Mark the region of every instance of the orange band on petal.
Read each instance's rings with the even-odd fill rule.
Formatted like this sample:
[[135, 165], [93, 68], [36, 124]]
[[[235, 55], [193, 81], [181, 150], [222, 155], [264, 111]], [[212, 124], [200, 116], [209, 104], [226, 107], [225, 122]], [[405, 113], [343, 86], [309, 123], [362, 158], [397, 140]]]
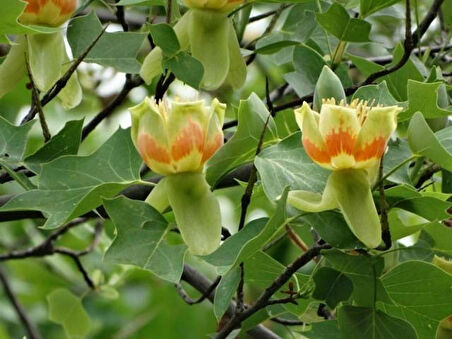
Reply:
[[339, 129], [339, 132], [334, 132], [325, 137], [325, 141], [327, 150], [330, 157], [333, 157], [343, 153], [350, 155], [353, 155], [354, 146], [355, 144], [356, 136], [351, 134], [350, 132]]
[[214, 140], [209, 143], [205, 145], [203, 154], [202, 163], [206, 162], [207, 160], [211, 158], [214, 153], [222, 146], [224, 142], [223, 133], [218, 133], [214, 139]]
[[374, 158], [380, 159], [383, 155], [386, 147], [386, 139], [382, 137], [381, 137], [374, 139], [369, 143], [365, 145], [366, 146], [360, 149], [356, 150], [355, 149], [354, 156], [356, 161], [365, 161]]
[[29, 3], [28, 4], [26, 7], [24, 12], [28, 13], [32, 13], [36, 14], [39, 13], [40, 9], [40, 5], [39, 0], [25, 0]]
[[319, 148], [307, 138], [302, 138], [302, 141], [304, 149], [311, 159], [319, 163], [329, 163], [331, 158], [327, 151]]
[[185, 127], [181, 130], [179, 135], [173, 143], [171, 147], [171, 153], [173, 160], [177, 161], [189, 155], [193, 150], [197, 149], [201, 154], [204, 147], [204, 132], [199, 124], [190, 119]]
[[138, 149], [140, 154], [143, 159], [149, 159], [158, 162], [168, 164], [171, 162], [170, 156], [166, 149], [158, 144], [155, 139], [150, 136], [146, 134], [141, 134], [138, 138]]

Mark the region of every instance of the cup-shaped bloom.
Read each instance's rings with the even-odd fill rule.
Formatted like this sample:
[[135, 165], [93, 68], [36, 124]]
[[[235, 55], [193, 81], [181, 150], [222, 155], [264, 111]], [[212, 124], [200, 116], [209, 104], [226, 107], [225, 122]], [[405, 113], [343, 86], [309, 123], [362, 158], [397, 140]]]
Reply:
[[76, 9], [78, 4], [78, 0], [25, 0], [27, 5], [19, 20], [22, 24], [37, 25], [41, 25], [55, 27], [60, 26], [70, 19]]
[[183, 0], [188, 7], [198, 9], [205, 9], [216, 10], [224, 12], [228, 12], [230, 11], [244, 2], [244, 0]]
[[314, 162], [323, 167], [333, 170], [326, 184], [323, 194], [304, 191], [290, 191], [288, 198], [288, 202], [295, 207], [306, 212], [318, 212], [337, 208], [340, 209], [351, 231], [363, 244], [370, 248], [377, 247], [381, 241], [381, 229], [379, 217], [372, 196], [371, 187], [374, 176], [387, 145], [387, 141], [396, 128], [397, 124], [397, 114], [402, 109], [396, 106], [388, 107], [368, 107], [365, 102], [355, 100], [349, 105], [345, 105], [342, 100], [337, 106], [335, 99], [323, 100], [320, 113], [313, 111], [306, 102], [295, 113], [297, 122], [302, 131], [302, 141], [305, 151]]
[[136, 147], [147, 166], [155, 172], [164, 175], [169, 175], [187, 172], [202, 172], [205, 163], [223, 144], [222, 124], [224, 119], [225, 105], [214, 99], [209, 107], [205, 106], [204, 101], [184, 102], [175, 101], [171, 103], [165, 101], [158, 103], [153, 99], [146, 98], [142, 103], [130, 109], [132, 116], [132, 138]]
[[306, 102], [302, 107], [295, 111], [297, 123], [302, 131], [302, 141], [305, 151], [314, 162], [321, 166], [331, 170], [356, 169], [367, 169], [372, 168], [379, 164], [380, 160], [384, 153], [387, 145], [387, 141], [395, 130], [397, 125], [397, 114], [403, 109], [397, 106], [384, 107], [380, 106], [374, 107], [367, 106], [367, 102], [355, 100], [348, 106], [341, 101], [338, 105], [334, 99], [323, 100], [320, 113], [313, 111]]

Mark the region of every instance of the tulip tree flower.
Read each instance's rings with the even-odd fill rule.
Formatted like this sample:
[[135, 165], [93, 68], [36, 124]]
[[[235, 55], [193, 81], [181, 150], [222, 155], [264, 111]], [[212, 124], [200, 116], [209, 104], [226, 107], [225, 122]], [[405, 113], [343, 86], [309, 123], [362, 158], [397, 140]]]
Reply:
[[[37, 33], [17, 36], [5, 60], [0, 66], [0, 97], [9, 92], [27, 74], [26, 62], [27, 58], [36, 87], [41, 91], [48, 91], [70, 66], [64, 40], [63, 29], [57, 31], [53, 29], [46, 33]], [[77, 8], [78, 0], [26, 0], [27, 4], [23, 12], [17, 20], [24, 25], [44, 26], [52, 28], [56, 28], [67, 22]], [[76, 73], [74, 73], [58, 96], [66, 108], [73, 108], [79, 104], [82, 98], [81, 88], [78, 81]]]
[[351, 230], [360, 241], [370, 248], [377, 247], [381, 241], [381, 228], [379, 219], [371, 193], [371, 186], [375, 180], [379, 164], [387, 146], [387, 141], [395, 130], [397, 125], [397, 114], [402, 110], [399, 106], [383, 107], [369, 107], [366, 102], [355, 100], [348, 105], [342, 101], [337, 104], [335, 98], [322, 101], [320, 113], [314, 112], [306, 102], [295, 113], [297, 122], [302, 132], [302, 144], [309, 157], [317, 164], [332, 171], [322, 195], [316, 193], [304, 191], [290, 191], [288, 199], [289, 203], [298, 209], [309, 212], [317, 212], [339, 208]]
[[[205, 69], [201, 84], [202, 89], [214, 90], [227, 83], [234, 88], [241, 88], [246, 78], [246, 65], [241, 55], [239, 43], [231, 20], [227, 15], [233, 8], [241, 4], [244, 0], [184, 0], [190, 9], [177, 23], [174, 27], [175, 32], [182, 50], [189, 50], [194, 58], [200, 61]], [[155, 47], [144, 60], [140, 73], [145, 82], [149, 84], [157, 76], [163, 72], [162, 65], [163, 56], [161, 48]]]
[[146, 98], [142, 103], [130, 109], [132, 117], [132, 139], [143, 160], [152, 171], [165, 176], [153, 190], [146, 201], [155, 208], [162, 212], [170, 205], [175, 215], [176, 221], [182, 237], [193, 254], [204, 255], [212, 252], [219, 246], [221, 234], [221, 216], [218, 202], [205, 179], [203, 171], [205, 162], [223, 145], [223, 135], [222, 128], [226, 106], [217, 100], [213, 100], [210, 107], [206, 107], [203, 101], [187, 102], [174, 102], [170, 104], [166, 101], [158, 103], [153, 99]]

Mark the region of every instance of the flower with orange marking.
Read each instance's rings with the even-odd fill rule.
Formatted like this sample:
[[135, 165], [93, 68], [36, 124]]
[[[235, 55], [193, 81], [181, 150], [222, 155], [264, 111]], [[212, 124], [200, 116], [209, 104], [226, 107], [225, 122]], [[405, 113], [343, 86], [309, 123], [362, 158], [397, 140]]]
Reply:
[[198, 9], [205, 9], [216, 10], [224, 12], [228, 12], [245, 2], [243, 0], [183, 0], [188, 7]]
[[379, 162], [385, 151], [388, 139], [395, 130], [397, 125], [397, 114], [403, 109], [397, 106], [383, 107], [369, 107], [366, 102], [355, 100], [349, 105], [342, 103], [337, 104], [334, 99], [323, 100], [320, 113], [313, 111], [305, 101], [300, 109], [295, 111], [297, 123], [302, 131], [302, 142], [305, 150], [312, 160], [321, 166], [332, 170], [355, 169], [366, 169], [375, 167]]
[[307, 103], [294, 112], [297, 122], [302, 131], [302, 144], [309, 157], [320, 166], [332, 170], [322, 194], [315, 192], [296, 190], [289, 192], [288, 202], [297, 209], [307, 212], [318, 212], [335, 209], [340, 209], [351, 231], [363, 244], [370, 248], [376, 248], [382, 241], [380, 220], [373, 199], [371, 189], [379, 164], [387, 146], [387, 142], [397, 125], [397, 114], [402, 110], [399, 106], [383, 107], [368, 107], [366, 102], [355, 100], [348, 106], [341, 101], [338, 105], [335, 99], [328, 99], [323, 101], [319, 114], [312, 110]]
[[154, 172], [164, 175], [169, 175], [187, 172], [202, 172], [206, 161], [223, 145], [223, 137], [222, 126], [226, 106], [214, 98], [210, 107], [206, 107], [203, 101], [187, 102], [177, 102], [170, 103], [166, 101], [157, 103], [154, 99], [146, 98], [142, 103], [130, 109], [132, 116], [132, 138], [136, 147], [144, 161]]
[[75, 11], [78, 5], [78, 0], [24, 0], [28, 3], [19, 20], [22, 24], [33, 25], [42, 25], [46, 26], [57, 27], [69, 20]]

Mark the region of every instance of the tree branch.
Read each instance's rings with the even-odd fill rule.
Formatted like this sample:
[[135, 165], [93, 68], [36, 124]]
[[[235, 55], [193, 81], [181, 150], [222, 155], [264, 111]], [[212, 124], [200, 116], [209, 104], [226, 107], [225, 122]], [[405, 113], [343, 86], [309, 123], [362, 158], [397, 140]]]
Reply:
[[[201, 293], [204, 294], [213, 283], [189, 265], [185, 265], [181, 280], [185, 281]], [[279, 339], [280, 337], [262, 325], [259, 325], [247, 331], [250, 336], [257, 339]], [[235, 310], [236, 306], [232, 300], [226, 312], [226, 316], [231, 317], [234, 315]], [[207, 299], [213, 302], [215, 294], [213, 290], [208, 296]]]
[[28, 316], [16, 297], [13, 292], [10, 285], [3, 268], [0, 267], [0, 281], [4, 289], [5, 293], [16, 312], [16, 313], [24, 327], [25, 327], [26, 331], [31, 339], [39, 339], [41, 338], [40, 334], [37, 329], [30, 320]]
[[253, 306], [245, 310], [241, 313], [236, 314], [217, 335], [215, 339], [225, 339], [234, 329], [239, 327], [243, 321], [260, 310], [268, 305], [271, 297], [288, 281], [289, 281], [293, 274], [295, 273], [314, 258], [319, 255], [322, 250], [331, 248], [331, 246], [327, 244], [319, 245], [313, 247], [299, 257], [286, 268], [273, 282], [261, 295], [254, 304]]
[[[42, 108], [43, 107], [59, 94], [59, 93], [66, 85], [72, 75], [76, 70], [80, 64], [85, 58], [96, 44], [104, 33], [108, 26], [107, 25], [91, 43], [86, 50], [82, 53], [65, 73], [46, 93], [40, 102]], [[22, 120], [21, 125], [33, 119], [38, 111], [36, 105], [32, 106], [28, 114]]]

